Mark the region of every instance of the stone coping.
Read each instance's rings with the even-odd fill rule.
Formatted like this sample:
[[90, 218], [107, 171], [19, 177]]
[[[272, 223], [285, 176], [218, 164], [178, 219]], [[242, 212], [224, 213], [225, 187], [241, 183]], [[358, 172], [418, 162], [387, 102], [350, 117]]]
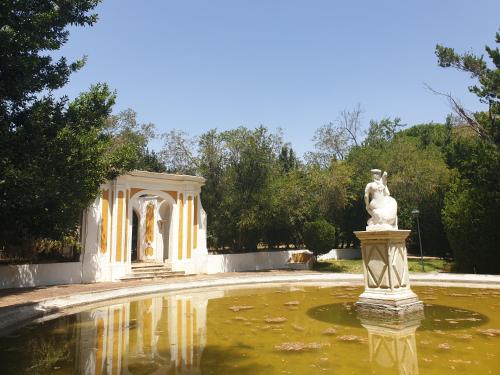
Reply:
[[[267, 272], [253, 272], [190, 276], [170, 278], [152, 282], [141, 281], [94, 284], [82, 284], [37, 288], [28, 291], [21, 289], [5, 291], [0, 295], [0, 335], [6, 334], [35, 319], [56, 317], [72, 312], [71, 309], [82, 307], [90, 308], [94, 304], [106, 304], [113, 301], [137, 296], [206, 288], [216, 288], [236, 286], [246, 286], [262, 284], [305, 283], [328, 283], [340, 286], [355, 285], [363, 285], [363, 274], [327, 273], [300, 271], [269, 271]], [[425, 274], [410, 274], [411, 285], [428, 285], [448, 287], [500, 288], [500, 276], [490, 275], [479, 275], [429, 273]]]

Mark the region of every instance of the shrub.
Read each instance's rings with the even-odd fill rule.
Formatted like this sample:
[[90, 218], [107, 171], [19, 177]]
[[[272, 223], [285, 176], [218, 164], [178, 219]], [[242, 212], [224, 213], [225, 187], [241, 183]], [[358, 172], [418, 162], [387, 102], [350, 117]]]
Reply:
[[304, 242], [308, 250], [312, 251], [316, 257], [321, 254], [323, 254], [335, 247], [337, 238], [337, 231], [335, 227], [325, 220], [321, 219], [313, 222], [307, 222], [304, 224], [303, 235]]

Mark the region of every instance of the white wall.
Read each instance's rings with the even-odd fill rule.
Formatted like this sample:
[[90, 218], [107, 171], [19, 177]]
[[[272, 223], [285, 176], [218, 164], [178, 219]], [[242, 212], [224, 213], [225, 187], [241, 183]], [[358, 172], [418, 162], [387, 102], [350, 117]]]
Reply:
[[30, 264], [18, 265], [0, 266], [0, 289], [11, 288], [20, 288], [50, 285], [82, 283], [82, 263], [78, 262], [69, 262], [67, 263]]
[[[306, 250], [289, 250], [287, 251], [261, 252], [257, 252], [237, 254], [230, 254], [208, 255], [207, 272], [208, 274], [228, 272], [253, 271], [269, 270], [274, 269], [295, 269], [298, 264], [289, 263], [292, 253], [298, 253], [308, 251]], [[310, 262], [305, 268], [312, 266], [312, 262]]]
[[329, 252], [326, 254], [320, 255], [318, 258], [319, 261], [328, 260], [339, 260], [346, 259], [344, 260], [355, 259], [360, 259], [362, 258], [361, 251], [360, 249], [352, 248], [346, 248], [344, 249], [333, 249]]

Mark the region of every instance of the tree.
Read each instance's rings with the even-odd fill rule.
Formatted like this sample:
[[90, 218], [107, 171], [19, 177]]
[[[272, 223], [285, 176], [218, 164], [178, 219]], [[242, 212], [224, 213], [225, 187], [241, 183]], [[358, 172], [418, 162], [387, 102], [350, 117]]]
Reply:
[[198, 168], [197, 173], [206, 178], [206, 183], [202, 191], [203, 197], [203, 205], [207, 215], [209, 224], [207, 230], [207, 238], [208, 246], [214, 248], [222, 247], [226, 244], [231, 243], [231, 236], [226, 229], [226, 223], [229, 222], [228, 211], [221, 206], [228, 187], [223, 182], [227, 164], [223, 137], [215, 128], [201, 135], [198, 139]]
[[283, 172], [287, 173], [298, 168], [300, 164], [300, 162], [296, 155], [294, 149], [288, 144], [282, 145], [281, 151], [278, 158]]
[[194, 138], [190, 138], [186, 132], [174, 129], [169, 132], [163, 134], [162, 136], [164, 143], [162, 150], [160, 152], [161, 157], [169, 173], [188, 174], [195, 174], [197, 159], [195, 153], [196, 140]]
[[120, 169], [109, 171], [109, 177], [113, 178], [130, 170], [137, 169], [146, 170], [156, 172], [164, 172], [166, 169], [156, 153], [148, 150], [149, 141], [155, 138], [155, 125], [151, 123], [144, 124], [139, 124], [137, 120], [137, 113], [130, 108], [120, 112], [116, 115], [110, 115], [107, 120], [103, 133], [107, 138], [112, 139], [111, 145], [107, 152], [110, 159], [115, 160], [115, 166], [119, 166]]
[[55, 2], [38, 2], [21, 0], [0, 2], [0, 91], [0, 222], [0, 248], [15, 256], [20, 256], [32, 249], [36, 240], [42, 238], [61, 240], [76, 231], [82, 210], [98, 195], [99, 187], [106, 179], [128, 169], [128, 159], [120, 157], [126, 153], [122, 147], [117, 147], [113, 142], [113, 136], [107, 132], [107, 123], [116, 95], [104, 84], [95, 85], [72, 101], [54, 98], [53, 91], [61, 87], [67, 82], [70, 74], [84, 66], [85, 58], [70, 63], [63, 57], [54, 62], [49, 52], [57, 50], [69, 39], [68, 25], [82, 26], [95, 24], [97, 16], [91, 13], [99, 1], [95, 0], [62, 0]]
[[330, 250], [336, 247], [336, 230], [334, 226], [322, 218], [321, 220], [310, 222], [305, 223], [303, 231], [303, 235], [305, 244], [308, 250], [312, 251], [316, 258], [320, 255], [326, 253]]
[[350, 149], [354, 146], [358, 146], [361, 127], [361, 120], [362, 110], [359, 104], [351, 110], [342, 110], [337, 118], [335, 122], [331, 122], [322, 126], [316, 130], [313, 139], [315, 151], [306, 154], [306, 159], [309, 164], [316, 164], [324, 168], [328, 168], [332, 159], [339, 160], [343, 160], [347, 155]]
[[[464, 108], [458, 101], [450, 95], [446, 94], [456, 114], [467, 124], [471, 127], [475, 133], [483, 139], [498, 145], [500, 141], [500, 54], [499, 48], [492, 48], [486, 45], [485, 49], [492, 64], [488, 64], [484, 59], [484, 56], [477, 56], [470, 52], [462, 54], [457, 54], [453, 48], [448, 47], [438, 44], [435, 50], [439, 66], [447, 68], [451, 67], [470, 74], [471, 78], [476, 79], [477, 83], [469, 87], [469, 91], [477, 96], [481, 102], [487, 104], [488, 108], [485, 113], [473, 113]], [[500, 32], [496, 32], [496, 43], [500, 43]]]
[[[25, 108], [26, 104], [36, 100], [37, 94], [45, 90], [55, 90], [65, 85], [69, 78], [70, 74], [82, 68], [85, 62], [85, 57], [69, 64], [63, 56], [56, 63], [48, 52], [58, 50], [68, 40], [69, 32], [66, 28], [68, 25], [91, 26], [97, 21], [97, 15], [90, 13], [100, 1], [96, 0], [63, 0], [56, 2], [35, 2], [26, 0], [0, 2], [0, 47], [0, 73], [2, 78], [0, 82], [0, 107], [2, 117], [7, 116], [11, 117]], [[16, 122], [10, 125], [16, 128]]]
[[262, 214], [268, 210], [270, 202], [266, 190], [276, 170], [278, 155], [283, 143], [280, 133], [272, 134], [264, 126], [251, 130], [241, 127], [223, 133], [224, 144], [227, 151], [227, 169], [223, 180], [228, 188], [222, 202], [222, 207], [226, 209], [233, 221], [228, 222], [237, 237], [235, 247], [239, 249], [255, 250], [263, 235], [264, 223], [261, 218]]
[[404, 124], [401, 124], [401, 119], [397, 117], [393, 118], [395, 119], [385, 118], [379, 121], [371, 120], [369, 128], [365, 139], [363, 144], [372, 145], [382, 144], [385, 142], [392, 140], [396, 134], [401, 128], [405, 126]]
[[[343, 231], [348, 235], [354, 230], [359, 230], [365, 227], [368, 216], [361, 198], [366, 184], [370, 179], [370, 169], [377, 167], [389, 172], [389, 187], [391, 194], [398, 201], [398, 219], [400, 228], [412, 228], [415, 222], [410, 212], [417, 207], [421, 212], [423, 250], [428, 254], [437, 255], [443, 255], [448, 251], [448, 246], [442, 225], [440, 212], [443, 206], [444, 195], [448, 187], [451, 175], [448, 167], [445, 162], [445, 155], [436, 146], [420, 147], [420, 141], [414, 137], [405, 136], [404, 132], [397, 135], [390, 141], [381, 140], [366, 144], [351, 151], [346, 161], [352, 170], [352, 182], [349, 189], [357, 199], [353, 199], [351, 205], [346, 211], [346, 220], [347, 226]], [[411, 248], [416, 243], [413, 238]]]
[[[453, 136], [447, 150], [448, 164], [455, 169], [455, 177], [445, 197], [445, 203], [442, 214], [447, 235], [455, 257], [457, 269], [464, 272], [500, 273], [500, 238], [497, 222], [497, 217], [500, 210], [500, 193], [498, 189], [500, 185], [500, 125], [499, 121], [500, 113], [500, 52], [498, 48], [485, 47], [491, 63], [486, 62], [483, 56], [477, 56], [471, 53], [457, 54], [452, 48], [436, 45], [436, 52], [439, 66], [450, 67], [466, 72], [477, 81], [475, 85], [469, 87], [469, 91], [477, 95], [478, 99], [488, 107], [486, 111], [473, 113], [463, 108], [455, 98], [447, 95], [457, 116], [462, 120], [454, 129]], [[500, 44], [500, 34], [496, 33], [496, 42]], [[466, 125], [471, 131], [467, 132], [463, 131]]]

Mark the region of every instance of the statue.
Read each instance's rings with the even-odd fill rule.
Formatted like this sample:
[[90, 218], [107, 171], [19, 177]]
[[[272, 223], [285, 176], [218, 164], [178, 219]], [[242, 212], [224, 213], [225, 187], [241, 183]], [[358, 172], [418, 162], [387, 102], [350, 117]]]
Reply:
[[394, 230], [398, 230], [397, 215], [397, 203], [395, 199], [391, 197], [387, 184], [387, 172], [384, 172], [381, 176], [381, 170], [377, 169], [372, 169], [373, 181], [366, 185], [364, 199], [367, 212], [370, 214], [371, 218], [368, 220], [366, 230], [369, 231]]

